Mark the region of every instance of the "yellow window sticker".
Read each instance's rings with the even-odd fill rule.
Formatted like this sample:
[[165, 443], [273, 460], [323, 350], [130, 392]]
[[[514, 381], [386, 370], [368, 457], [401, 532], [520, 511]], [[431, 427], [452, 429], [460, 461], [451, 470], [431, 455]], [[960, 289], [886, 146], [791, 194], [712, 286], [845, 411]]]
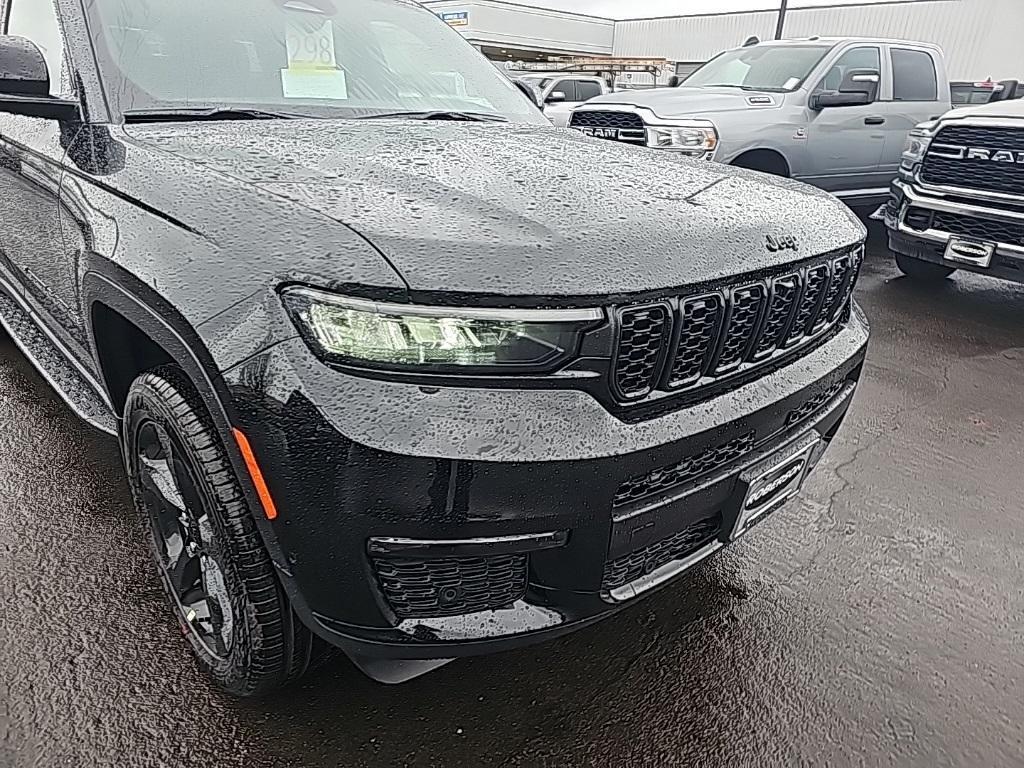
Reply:
[[287, 98], [302, 98], [343, 100], [348, 98], [345, 72], [338, 67], [332, 20], [304, 14], [288, 21], [286, 32], [288, 67], [281, 70], [283, 95]]

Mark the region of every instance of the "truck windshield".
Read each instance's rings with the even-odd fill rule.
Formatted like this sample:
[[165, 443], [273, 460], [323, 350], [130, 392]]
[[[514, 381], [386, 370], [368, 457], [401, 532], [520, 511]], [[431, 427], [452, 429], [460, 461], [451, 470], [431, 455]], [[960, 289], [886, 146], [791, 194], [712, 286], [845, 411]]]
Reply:
[[826, 45], [760, 45], [727, 51], [710, 61], [687, 78], [682, 86], [726, 86], [752, 90], [786, 92], [795, 90], [800, 86], [831, 47]]
[[513, 83], [436, 15], [408, 0], [174, 0], [170, 2], [141, 2], [137, 0], [85, 0], [107, 97], [118, 112], [185, 112], [190, 109], [257, 110], [265, 116], [357, 117], [388, 113], [477, 115], [519, 122], [546, 124], [542, 114]]

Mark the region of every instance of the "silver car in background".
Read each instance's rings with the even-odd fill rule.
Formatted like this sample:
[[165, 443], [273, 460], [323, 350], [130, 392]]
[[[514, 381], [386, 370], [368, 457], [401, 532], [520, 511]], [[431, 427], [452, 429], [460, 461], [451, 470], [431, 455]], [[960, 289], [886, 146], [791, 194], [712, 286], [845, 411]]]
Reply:
[[917, 124], [938, 117], [950, 108], [950, 87], [941, 49], [927, 43], [867, 38], [808, 38], [755, 44], [727, 51], [705, 64], [678, 87], [614, 93], [598, 97], [575, 109], [569, 126], [592, 136], [665, 150], [790, 177], [834, 193], [850, 205], [879, 205], [886, 200], [889, 183], [896, 177], [906, 137]]

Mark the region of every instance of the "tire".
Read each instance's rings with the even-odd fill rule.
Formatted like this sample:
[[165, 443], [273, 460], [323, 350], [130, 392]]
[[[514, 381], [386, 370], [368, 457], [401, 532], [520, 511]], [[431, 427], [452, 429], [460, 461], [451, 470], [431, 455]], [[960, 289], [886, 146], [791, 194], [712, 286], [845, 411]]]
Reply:
[[946, 279], [955, 272], [955, 268], [933, 263], [896, 253], [895, 258], [898, 269], [906, 276], [923, 282], [936, 282]]
[[262, 696], [300, 677], [310, 665], [313, 641], [310, 631], [295, 617], [255, 525], [255, 521], [224, 448], [197, 394], [179, 368], [163, 367], [139, 376], [130, 387], [124, 410], [122, 446], [132, 494], [174, 614], [201, 667], [218, 688], [236, 697]]

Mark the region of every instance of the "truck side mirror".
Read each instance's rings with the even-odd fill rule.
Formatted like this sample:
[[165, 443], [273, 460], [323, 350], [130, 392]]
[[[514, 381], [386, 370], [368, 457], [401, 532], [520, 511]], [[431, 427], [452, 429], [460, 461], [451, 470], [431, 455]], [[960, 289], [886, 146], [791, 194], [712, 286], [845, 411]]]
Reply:
[[542, 98], [539, 90], [532, 86], [528, 83], [521, 80], [512, 80], [513, 84], [536, 106], [539, 108], [543, 108]]
[[545, 101], [549, 104], [565, 102], [566, 100], [566, 96], [564, 92], [560, 91], [552, 91], [547, 97]]
[[864, 69], [851, 69], [844, 76], [838, 91], [818, 93], [812, 96], [810, 105], [812, 109], [819, 110], [832, 107], [859, 106], [871, 104], [877, 101], [881, 78], [878, 70]]
[[44, 56], [35, 44], [23, 37], [2, 35], [0, 39], [0, 112], [57, 120], [73, 120], [79, 118], [79, 109], [76, 101], [50, 97], [50, 77]]

